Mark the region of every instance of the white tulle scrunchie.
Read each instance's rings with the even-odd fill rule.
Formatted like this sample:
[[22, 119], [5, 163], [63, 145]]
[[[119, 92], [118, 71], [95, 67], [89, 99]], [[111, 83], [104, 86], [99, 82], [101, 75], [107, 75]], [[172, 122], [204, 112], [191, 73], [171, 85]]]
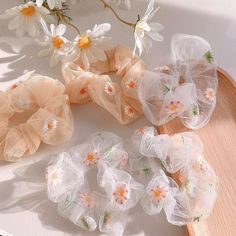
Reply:
[[[199, 137], [192, 132], [184, 132], [171, 136], [165, 135], [158, 135], [153, 127], [146, 127], [135, 132], [129, 143], [130, 166], [131, 170], [141, 174], [143, 182], [146, 186], [146, 190], [141, 200], [141, 204], [146, 213], [151, 215], [159, 213], [163, 209], [169, 222], [176, 225], [184, 225], [195, 221], [199, 221], [209, 216], [213, 208], [217, 194], [217, 186], [218, 180], [213, 169], [203, 157], [203, 146]], [[157, 160], [161, 160], [162, 169], [158, 163]], [[172, 177], [166, 176], [171, 174]]]
[[215, 108], [216, 102], [216, 95], [218, 83], [217, 74], [217, 68], [214, 55], [208, 42], [201, 37], [189, 35], [178, 34], [173, 36], [171, 43], [172, 62], [165, 66], [159, 67], [152, 71], [146, 71], [139, 85], [139, 98], [145, 115], [149, 121], [156, 125], [161, 125], [177, 117], [179, 117], [182, 123], [187, 127], [193, 129], [197, 129], [205, 126], [210, 119]]
[[[48, 198], [52, 201], [58, 203], [58, 213], [68, 219], [83, 229], [90, 231], [94, 231], [99, 225], [99, 230], [110, 235], [122, 236], [128, 218], [126, 214], [129, 209], [135, 206], [141, 197], [143, 190], [143, 186], [137, 182], [126, 172], [122, 168], [127, 162], [128, 155], [123, 146], [121, 138], [109, 132], [95, 133], [90, 137], [89, 141], [78, 145], [66, 152], [59, 154], [55, 162], [47, 168], [47, 186]], [[97, 172], [92, 177], [90, 170], [97, 166]], [[93, 180], [90, 186], [87, 180]], [[103, 190], [98, 192], [97, 189]]]

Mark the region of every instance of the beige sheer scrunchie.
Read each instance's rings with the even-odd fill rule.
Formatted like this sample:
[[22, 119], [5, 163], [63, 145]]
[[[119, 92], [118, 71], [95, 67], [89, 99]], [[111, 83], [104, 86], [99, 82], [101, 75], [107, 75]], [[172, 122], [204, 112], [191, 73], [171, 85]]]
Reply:
[[[61, 143], [71, 138], [73, 130], [73, 121], [71, 111], [69, 105], [68, 96], [64, 94], [65, 88], [62, 83], [49, 77], [38, 75], [31, 75], [28, 79], [17, 84], [12, 85], [10, 89], [0, 93], [0, 151], [1, 155], [0, 158], [7, 161], [17, 161], [24, 156], [30, 155], [36, 152], [40, 145], [41, 141], [47, 144], [54, 145]], [[30, 118], [24, 123], [21, 121], [28, 115]]]
[[[99, 61], [91, 65], [90, 71], [85, 71], [81, 65], [80, 61], [65, 63], [62, 67], [62, 72], [65, 80], [66, 92], [69, 96], [70, 102], [80, 104], [86, 103], [92, 100], [97, 104], [105, 109], [109, 112], [122, 124], [127, 124], [138, 118], [143, 114], [137, 93], [137, 85], [143, 74], [145, 66], [144, 62], [137, 56], [133, 56], [132, 51], [128, 48], [122, 45], [120, 45], [106, 52], [107, 60], [103, 62]], [[105, 73], [116, 73], [114, 74], [120, 78], [117, 82], [113, 82], [110, 77]]]

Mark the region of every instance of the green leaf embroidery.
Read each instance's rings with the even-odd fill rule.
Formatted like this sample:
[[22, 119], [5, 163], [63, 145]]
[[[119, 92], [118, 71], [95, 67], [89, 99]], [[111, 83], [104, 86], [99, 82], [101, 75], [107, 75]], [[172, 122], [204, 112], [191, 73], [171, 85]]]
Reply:
[[211, 64], [215, 63], [214, 62], [214, 58], [215, 59], [214, 55], [211, 51], [207, 51], [204, 55], [205, 59]]
[[191, 114], [194, 116], [199, 115], [199, 110], [197, 105], [196, 104], [192, 104], [191, 107]]
[[200, 216], [196, 217], [194, 217], [193, 222], [197, 222], [195, 221], [199, 222], [201, 217], [204, 215], [202, 213]]
[[110, 217], [110, 213], [106, 211], [104, 213], [103, 224], [107, 224], [108, 221]]
[[81, 220], [82, 224], [86, 227], [85, 228], [89, 230], [90, 229], [89, 226], [88, 222], [86, 221], [85, 217], [82, 217]]
[[145, 176], [149, 176], [151, 171], [152, 170], [148, 167], [144, 167], [143, 170], [142, 170]]
[[166, 85], [164, 85], [163, 92], [165, 94], [167, 94], [170, 90], [170, 88]]

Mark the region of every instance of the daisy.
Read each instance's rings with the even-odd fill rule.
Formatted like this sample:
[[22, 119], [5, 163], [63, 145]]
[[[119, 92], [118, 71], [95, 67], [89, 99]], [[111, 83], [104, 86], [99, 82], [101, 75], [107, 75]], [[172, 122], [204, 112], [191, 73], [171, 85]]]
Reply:
[[38, 44], [48, 48], [41, 50], [38, 54], [38, 56], [46, 56], [50, 54], [51, 54], [49, 65], [52, 67], [56, 66], [60, 60], [63, 56], [63, 53], [62, 48], [63, 44], [67, 43], [69, 41], [62, 35], [64, 35], [66, 31], [66, 27], [64, 24], [60, 24], [57, 26], [56, 26], [53, 24], [50, 25], [50, 31], [48, 30], [47, 25], [43, 22], [41, 22], [45, 33], [44, 43], [39, 40], [37, 40]]
[[121, 183], [123, 184], [119, 184], [115, 189], [112, 194], [114, 198], [117, 203], [122, 205], [123, 204], [129, 199], [129, 191], [126, 185], [127, 184]]
[[123, 8], [130, 9], [131, 7], [131, 5], [130, 0], [107, 0], [107, 1], [112, 3], [118, 6], [125, 7]]
[[83, 162], [85, 165], [90, 166], [97, 164], [97, 162], [98, 162], [100, 158], [97, 152], [89, 152], [84, 159]]
[[164, 187], [156, 186], [156, 187], [151, 189], [149, 193], [149, 195], [153, 204], [156, 205], [161, 202], [164, 201], [167, 195], [168, 191], [166, 187]]
[[[154, 10], [154, 6], [155, 0], [151, 0], [145, 13], [143, 17], [138, 19], [138, 20], [135, 26], [135, 33], [134, 31], [135, 42], [134, 55], [136, 50], [138, 47], [140, 57], [143, 51], [143, 50], [147, 52], [148, 52], [152, 45], [152, 43], [151, 39], [152, 39], [156, 41], [163, 41], [163, 36], [158, 33], [163, 29], [162, 25], [156, 22], [157, 23], [146, 23], [150, 20], [151, 20], [159, 8], [158, 8]], [[144, 37], [147, 35], [149, 37]]]
[[[52, 9], [56, 8], [58, 9], [62, 9], [62, 4], [66, 2], [66, 0], [46, 0], [48, 7], [52, 10]], [[42, 5], [45, 1], [45, 0], [36, 0], [36, 5], [39, 7], [43, 6]]]
[[165, 105], [165, 110], [170, 113], [174, 113], [178, 112], [181, 107], [182, 107], [182, 103], [179, 101], [171, 101], [169, 104]]
[[108, 49], [107, 42], [107, 41], [111, 39], [110, 37], [103, 36], [110, 30], [111, 26], [111, 25], [107, 23], [102, 24], [93, 26], [95, 27], [91, 30], [87, 30], [85, 34], [81, 35], [79, 35], [75, 38], [71, 49], [68, 53], [68, 57], [73, 60], [76, 59], [80, 59], [83, 65], [85, 70], [89, 69], [90, 67], [90, 63], [92, 63], [98, 61], [105, 61], [107, 57], [106, 58], [105, 50]]
[[58, 122], [58, 121], [54, 119], [55, 120], [46, 121], [43, 126], [43, 129], [44, 133], [45, 133], [52, 130], [57, 128]]
[[94, 201], [91, 195], [83, 193], [79, 195], [80, 201], [82, 204], [83, 205], [88, 208], [91, 208], [93, 204]]
[[125, 86], [127, 90], [132, 89], [134, 89], [136, 86], [136, 80], [131, 78], [131, 79], [128, 80], [125, 84]]
[[214, 90], [215, 89], [209, 88], [207, 88], [204, 93], [205, 93], [206, 98], [211, 101], [214, 101], [215, 99], [216, 94]]
[[125, 114], [130, 117], [134, 117], [135, 112], [133, 108], [131, 106], [127, 105], [126, 105], [124, 109]]
[[115, 89], [112, 83], [112, 82], [109, 81], [105, 83], [105, 91], [108, 95], [112, 96], [115, 95]]
[[54, 186], [55, 186], [61, 183], [62, 182], [63, 170], [59, 167], [55, 166], [51, 166], [53, 167], [48, 168], [47, 175], [46, 173], [46, 178], [48, 183], [53, 185]]
[[39, 35], [40, 33], [40, 21], [44, 20], [42, 21], [48, 22], [52, 20], [51, 16], [49, 15], [50, 13], [51, 12], [44, 7], [37, 7], [34, 2], [30, 1], [25, 4], [14, 7], [5, 11], [5, 14], [0, 17], [3, 19], [7, 19], [12, 18], [12, 19], [8, 24], [8, 29], [11, 30], [16, 30], [16, 34], [18, 38], [22, 36], [27, 32], [30, 36], [35, 37]]
[[89, 94], [87, 88], [86, 87], [83, 87], [79, 90], [79, 94], [81, 99], [85, 99], [88, 98]]

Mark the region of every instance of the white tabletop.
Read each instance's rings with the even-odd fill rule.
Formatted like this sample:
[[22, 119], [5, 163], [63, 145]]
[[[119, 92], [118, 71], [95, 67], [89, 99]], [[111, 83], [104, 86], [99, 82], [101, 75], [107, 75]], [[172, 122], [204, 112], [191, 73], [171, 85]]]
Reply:
[[[12, 233], [13, 235], [20, 236], [89, 235], [100, 235], [99, 232], [91, 233], [86, 233], [80, 230], [67, 220], [59, 216], [56, 209], [56, 205], [47, 200], [44, 177], [44, 172], [50, 155], [66, 149], [82, 141], [91, 133], [105, 130], [114, 132], [123, 137], [131, 135], [135, 128], [149, 124], [144, 117], [127, 126], [122, 126], [110, 115], [104, 110], [93, 104], [88, 104], [81, 106], [72, 106], [75, 123], [75, 131], [71, 141], [58, 147], [42, 145], [37, 153], [30, 158], [14, 164], [0, 163], [0, 228]], [[236, 67], [235, 63], [236, 53], [236, 30], [235, 5], [234, 0], [161, 0], [160, 4], [161, 8], [155, 19], [165, 26], [163, 33], [165, 41], [161, 43], [156, 43], [148, 55], [144, 55], [144, 59], [150, 64], [155, 65], [168, 59], [170, 51], [170, 38], [175, 33], [195, 34], [205, 37], [213, 47], [219, 64], [236, 78]], [[15, 38], [15, 33], [7, 30], [6, 21], [0, 21], [0, 80], [3, 86], [6, 82], [18, 77], [28, 71], [33, 71], [62, 80], [59, 66], [53, 69], [49, 68], [47, 59], [43, 59], [36, 56], [40, 48], [28, 36], [20, 40]], [[79, 4], [73, 9], [72, 15], [75, 22], [84, 30], [92, 27], [95, 23], [112, 22], [112, 27], [113, 44], [122, 43], [133, 47], [132, 31], [115, 20], [108, 10], [104, 10], [102, 5], [93, 0], [80, 0]], [[139, 208], [133, 213], [125, 235], [170, 236], [176, 236], [185, 235], [182, 228], [168, 224], [163, 214], [151, 217], [143, 214]], [[134, 7], [128, 12], [120, 12], [125, 18], [135, 20], [138, 13], [143, 14], [145, 2], [140, 0], [132, 0]], [[2, 3], [0, 14], [6, 9], [21, 1], [9, 0]], [[70, 35], [73, 35], [73, 31], [69, 31]]]

